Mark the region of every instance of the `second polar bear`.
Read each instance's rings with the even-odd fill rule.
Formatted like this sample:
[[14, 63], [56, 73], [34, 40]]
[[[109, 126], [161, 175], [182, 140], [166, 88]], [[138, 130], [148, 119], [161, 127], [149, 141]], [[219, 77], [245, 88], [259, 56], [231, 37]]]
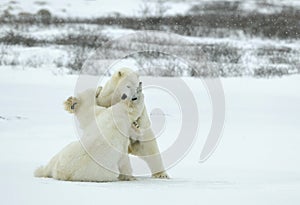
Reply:
[[66, 109], [76, 115], [83, 132], [83, 136], [80, 143], [79, 141], [71, 143], [60, 152], [54, 156], [47, 166], [38, 168], [34, 175], [38, 177], [49, 177], [61, 180], [78, 181], [92, 181], [101, 182], [105, 181], [128, 180], [133, 179], [132, 172], [127, 153], [129, 144], [129, 136], [135, 134], [139, 135], [140, 130], [134, 126], [137, 119], [141, 114], [144, 108], [143, 96], [140, 83], [135, 93], [124, 92], [120, 102], [108, 108], [101, 107], [96, 105], [95, 99], [97, 95], [95, 90], [88, 90], [82, 93], [76, 98], [69, 98], [66, 104]]
[[[137, 123], [142, 130], [143, 128], [143, 134], [135, 138], [133, 135], [131, 138], [131, 143], [129, 149], [129, 153], [138, 156], [146, 162], [152, 173], [152, 178], [162, 178], [167, 179], [169, 177], [165, 170], [155, 135], [151, 127], [151, 123], [149, 115], [145, 105], [143, 111], [139, 119], [138, 117]], [[120, 101], [120, 97], [124, 91], [134, 89], [136, 84], [140, 81], [139, 76], [136, 72], [129, 68], [122, 68], [115, 72], [109, 81], [105, 84], [97, 98], [97, 105], [105, 107], [109, 107]]]

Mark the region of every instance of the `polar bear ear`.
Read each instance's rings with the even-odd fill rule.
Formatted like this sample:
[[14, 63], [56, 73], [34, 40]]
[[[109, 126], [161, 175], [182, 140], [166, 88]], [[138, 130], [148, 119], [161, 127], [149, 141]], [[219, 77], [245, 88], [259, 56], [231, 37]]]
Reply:
[[122, 72], [120, 70], [118, 73], [119, 78], [120, 77], [122, 76]]
[[124, 93], [121, 97], [122, 100], [125, 100], [127, 97], [128, 96]]

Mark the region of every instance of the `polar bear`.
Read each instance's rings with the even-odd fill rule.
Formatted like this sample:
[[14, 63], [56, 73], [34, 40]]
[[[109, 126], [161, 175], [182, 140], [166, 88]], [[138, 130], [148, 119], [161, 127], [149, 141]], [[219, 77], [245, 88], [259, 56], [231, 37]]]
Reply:
[[90, 181], [101, 182], [123, 180], [133, 180], [132, 172], [128, 156], [129, 136], [136, 135], [141, 135], [140, 131], [137, 127], [136, 120], [142, 113], [144, 104], [142, 91], [140, 83], [135, 93], [131, 93], [130, 89], [123, 93], [119, 102], [108, 108], [101, 107], [96, 105], [96, 98], [100, 90], [96, 91], [92, 89], [83, 92], [76, 98], [70, 97], [65, 103], [65, 109], [76, 115], [83, 133], [82, 140], [71, 143], [51, 159], [47, 166], [38, 168], [35, 173], [35, 177], [49, 177], [61, 180], [74, 181]]
[[[161, 157], [155, 137], [155, 136], [151, 128], [151, 123], [145, 106], [139, 119], [138, 117], [137, 123], [141, 128], [146, 129], [142, 135], [136, 138], [132, 137], [130, 141], [129, 152], [134, 155], [138, 156], [144, 160], [148, 165], [152, 173], [152, 178], [169, 178], [164, 168]], [[121, 94], [126, 90], [131, 90], [135, 89], [136, 85], [139, 81], [139, 77], [137, 73], [132, 70], [128, 68], [122, 68], [113, 74], [110, 80], [105, 84], [100, 93], [97, 97], [97, 105], [104, 107], [109, 107], [119, 102]], [[153, 156], [150, 158], [146, 156]]]

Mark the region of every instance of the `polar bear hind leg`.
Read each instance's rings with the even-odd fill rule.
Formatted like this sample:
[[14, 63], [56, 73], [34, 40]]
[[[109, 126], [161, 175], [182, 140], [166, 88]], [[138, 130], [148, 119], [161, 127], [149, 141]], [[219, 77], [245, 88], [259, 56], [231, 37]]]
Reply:
[[46, 166], [41, 166], [36, 169], [34, 173], [35, 178], [36, 177], [40, 177], [51, 178], [53, 177], [52, 172], [52, 171], [54, 168], [58, 160], [58, 154], [54, 156]]

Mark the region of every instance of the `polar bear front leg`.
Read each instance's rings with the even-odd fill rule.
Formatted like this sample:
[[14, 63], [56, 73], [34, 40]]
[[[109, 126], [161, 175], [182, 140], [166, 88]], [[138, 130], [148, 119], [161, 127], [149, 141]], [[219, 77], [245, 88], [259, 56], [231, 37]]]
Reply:
[[133, 176], [132, 175], [132, 168], [130, 163], [129, 156], [124, 154], [120, 160], [118, 166], [119, 164], [119, 171], [120, 173], [118, 179], [122, 181], [132, 181], [137, 179]]
[[[150, 126], [151, 126], [151, 123], [146, 109], [145, 106], [143, 112], [137, 122], [140, 128], [140, 129], [144, 130], [141, 136], [139, 136], [139, 139], [134, 141], [130, 141], [129, 152], [134, 155], [141, 157], [148, 165], [152, 173], [152, 177], [155, 178], [161, 178], [168, 179], [169, 177], [165, 171], [160, 153], [155, 136]], [[152, 157], [147, 157], [147, 156], [151, 156]]]
[[[146, 162], [152, 173], [152, 177], [155, 178], [169, 179], [169, 177], [165, 171], [164, 172], [164, 168], [161, 157], [156, 140], [154, 137], [152, 130], [148, 130], [150, 131], [145, 132], [145, 135], [153, 135], [153, 139], [149, 141], [137, 141], [133, 142], [130, 144], [130, 148], [131, 154], [138, 156]], [[152, 157], [147, 157], [147, 156], [151, 156]]]

